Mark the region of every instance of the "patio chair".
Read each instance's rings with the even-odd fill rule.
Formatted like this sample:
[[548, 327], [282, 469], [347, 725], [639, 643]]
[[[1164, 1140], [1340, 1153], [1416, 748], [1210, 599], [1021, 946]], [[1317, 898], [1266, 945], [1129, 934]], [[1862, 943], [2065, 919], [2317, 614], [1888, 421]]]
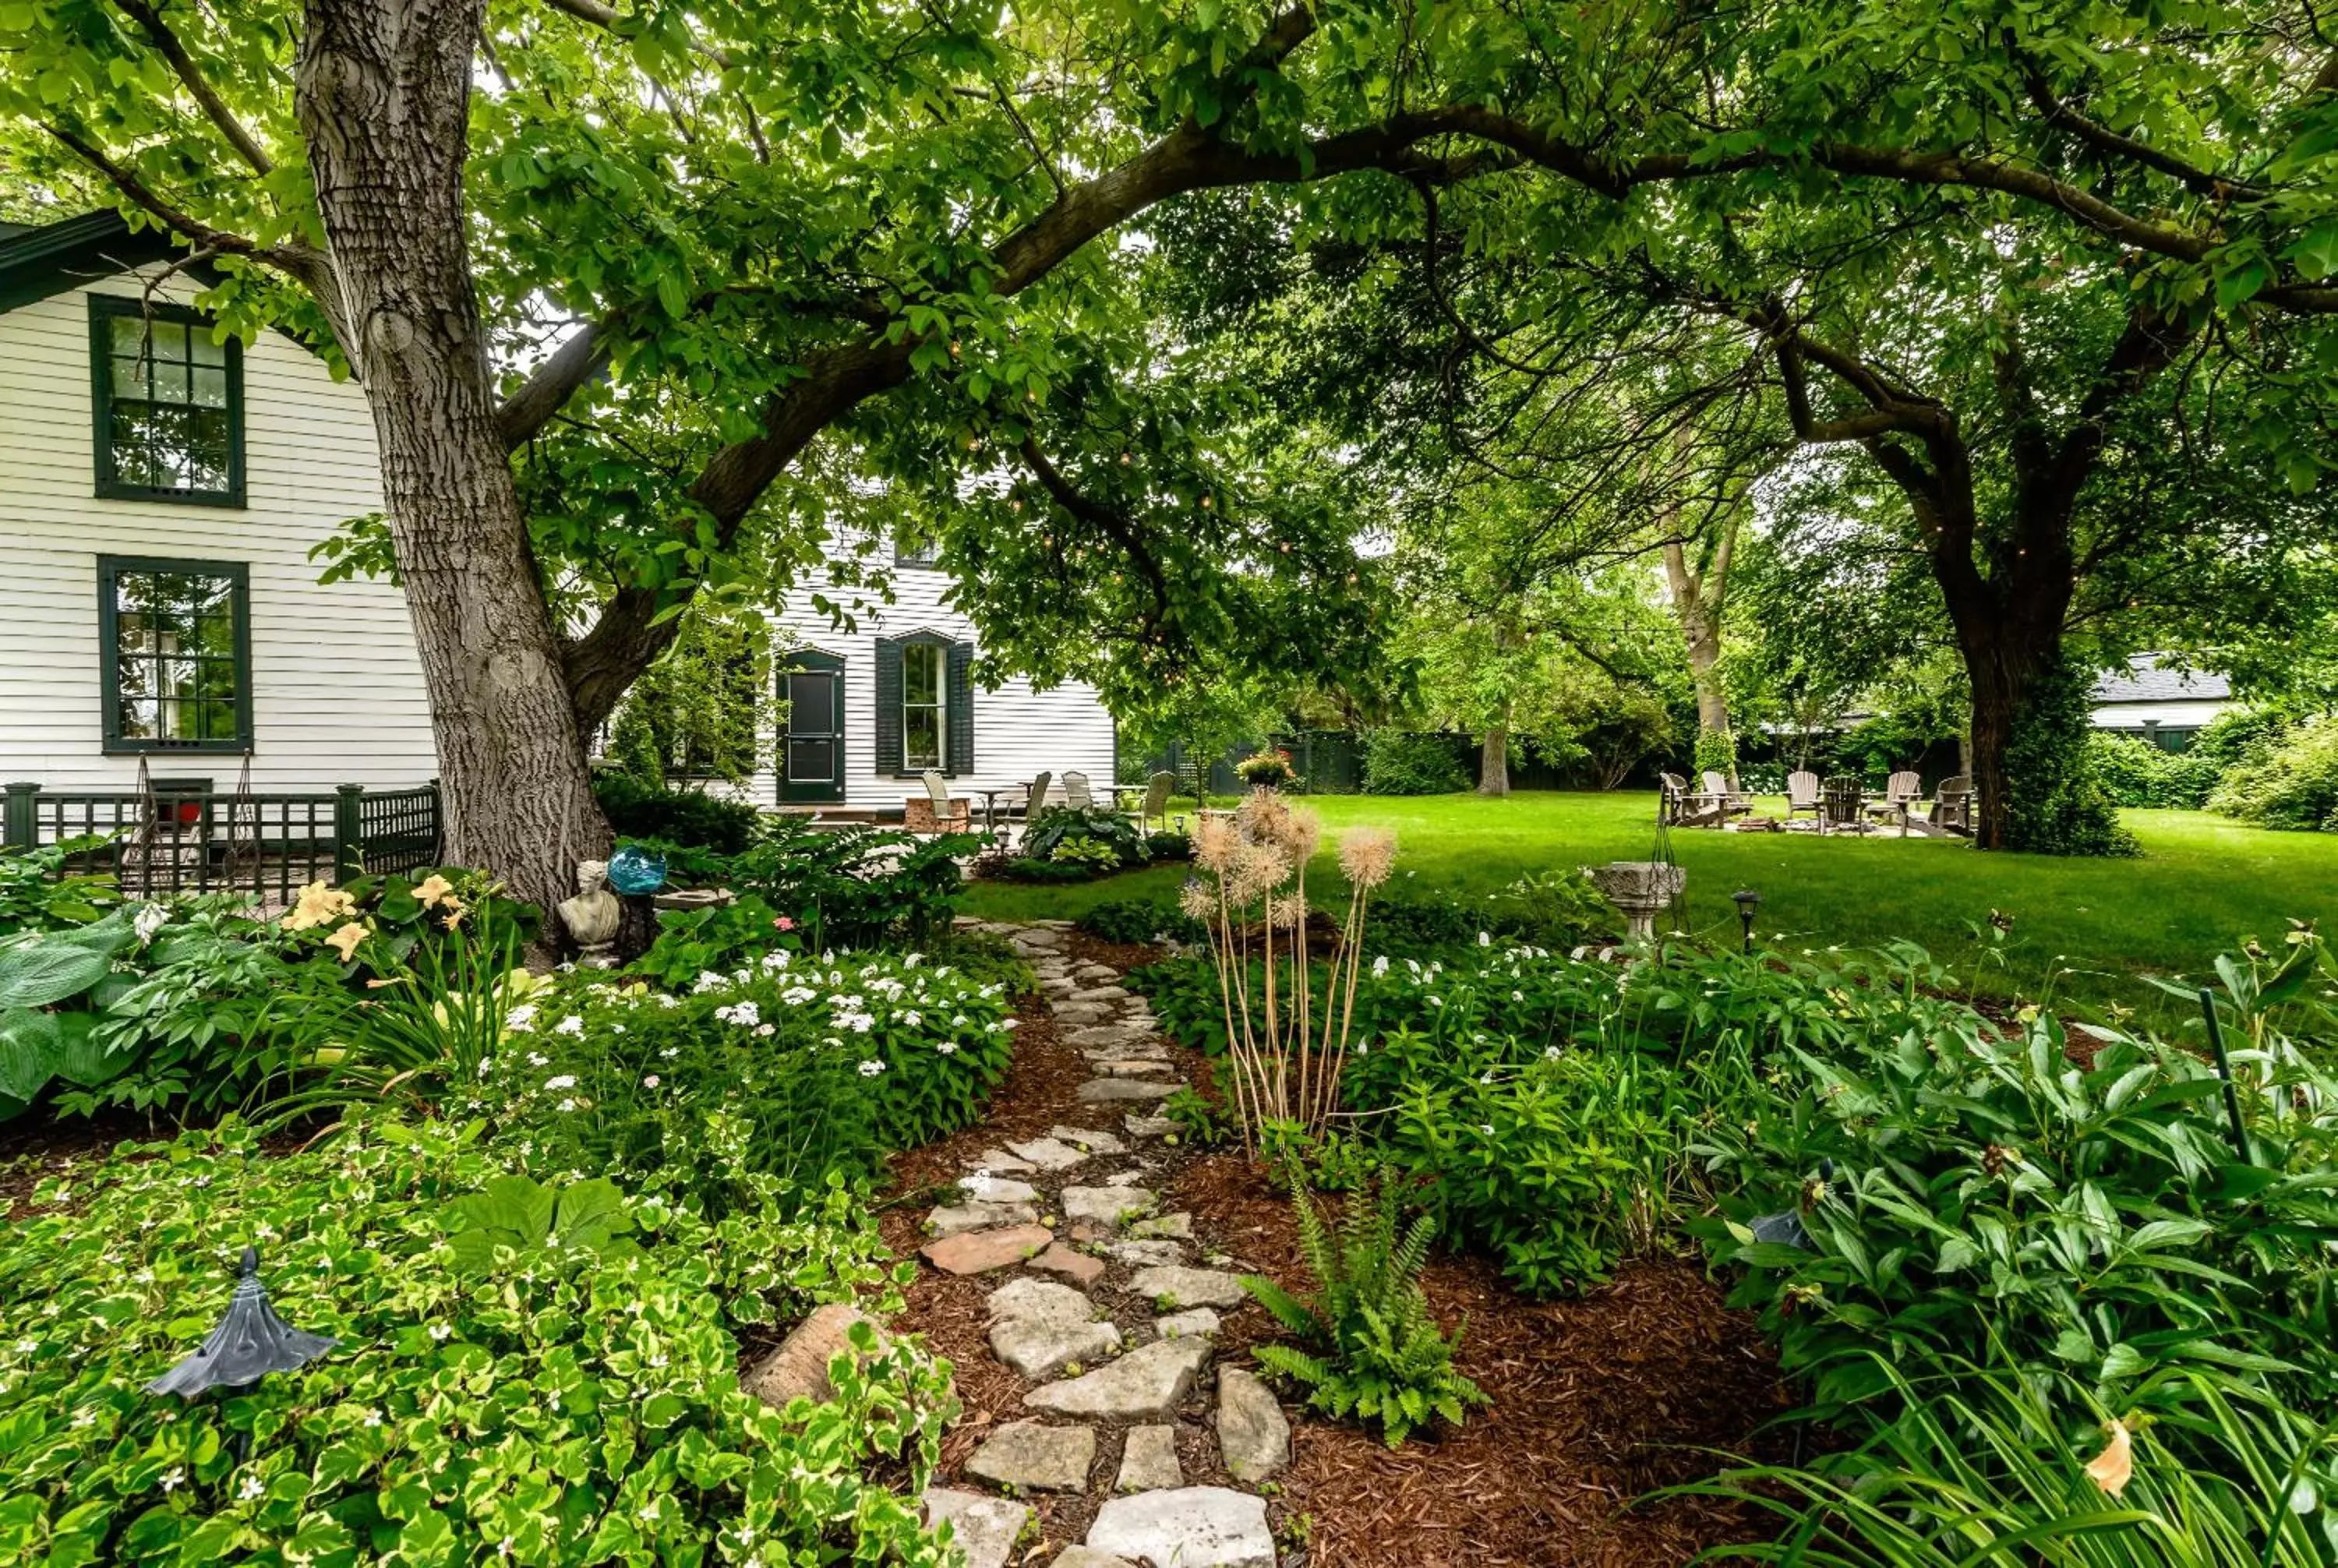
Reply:
[[1809, 815], [1814, 827], [1822, 827], [1822, 785], [1819, 776], [1808, 770], [1798, 770], [1789, 774], [1786, 782], [1787, 805], [1785, 818], [1790, 827], [1798, 815]]
[[936, 769], [928, 769], [919, 774], [928, 796], [923, 801], [912, 797], [905, 805], [905, 828], [913, 832], [962, 832], [971, 830], [971, 800], [949, 796], [943, 776]]
[[1822, 835], [1846, 832], [1862, 835], [1871, 829], [1864, 814], [1869, 797], [1860, 780], [1855, 778], [1839, 778], [1826, 779], [1822, 785], [1821, 827]]
[[1074, 808], [1085, 811], [1093, 808], [1095, 802], [1087, 776], [1082, 771], [1067, 771], [1063, 778], [1066, 804]]
[[1936, 832], [1970, 837], [1973, 830], [1973, 810], [1974, 792], [1970, 776], [1959, 775], [1942, 779], [1936, 789], [1929, 818], [1930, 827]]
[[1704, 770], [1702, 775], [1704, 795], [1718, 804], [1725, 820], [1728, 817], [1749, 815], [1753, 809], [1753, 803], [1750, 797], [1734, 789], [1724, 775], [1716, 770]]
[[1884, 820], [1897, 820], [1903, 838], [1907, 835], [1911, 810], [1922, 802], [1923, 794], [1919, 773], [1902, 770], [1891, 773], [1882, 798], [1869, 802], [1865, 809], [1871, 817]]
[[1168, 802], [1177, 782], [1176, 774], [1166, 770], [1153, 772], [1148, 780], [1144, 793], [1134, 814], [1140, 831], [1149, 830], [1149, 825], [1157, 821], [1162, 831], [1168, 828]]
[[1685, 779], [1670, 773], [1660, 773], [1660, 823], [1665, 826], [1687, 826], [1708, 827], [1719, 826], [1724, 818], [1720, 804], [1711, 797], [1692, 791]]

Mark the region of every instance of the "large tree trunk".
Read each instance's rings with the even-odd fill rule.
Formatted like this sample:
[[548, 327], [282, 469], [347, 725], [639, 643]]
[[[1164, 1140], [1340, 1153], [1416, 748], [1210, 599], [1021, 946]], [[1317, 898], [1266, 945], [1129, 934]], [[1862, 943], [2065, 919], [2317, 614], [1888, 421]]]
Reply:
[[1481, 739], [1480, 777], [1477, 791], [1480, 796], [1497, 798], [1507, 797], [1510, 792], [1508, 764], [1508, 728], [1506, 719], [1488, 725]]
[[[1683, 542], [1676, 538], [1666, 541], [1662, 551], [1672, 602], [1688, 660], [1696, 701], [1700, 731], [1726, 734], [1730, 728], [1729, 710], [1718, 667], [1722, 651], [1721, 617], [1736, 524], [1733, 514], [1715, 545], [1712, 560], [1702, 573], [1691, 569]], [[1731, 785], [1737, 784], [1733, 766]]]
[[595, 804], [556, 631], [543, 595], [500, 431], [486, 341], [468, 266], [461, 186], [471, 62], [484, 11], [483, 0], [309, 0], [297, 67], [297, 102], [355, 363], [375, 418], [386, 508], [431, 701], [447, 815], [445, 853], [450, 862], [492, 869], [516, 896], [548, 909], [573, 890], [575, 861], [606, 855], [611, 834]]
[[2022, 722], [2035, 681], [2059, 660], [2064, 623], [2075, 581], [2070, 564], [2066, 517], [2032, 518], [2016, 533], [2025, 542], [1985, 580], [1974, 570], [1970, 554], [1934, 563], [1970, 685], [1971, 721], [1966, 760], [1975, 790], [1974, 840], [1983, 849], [2005, 848], [2017, 806], [2007, 769], [2007, 753]]

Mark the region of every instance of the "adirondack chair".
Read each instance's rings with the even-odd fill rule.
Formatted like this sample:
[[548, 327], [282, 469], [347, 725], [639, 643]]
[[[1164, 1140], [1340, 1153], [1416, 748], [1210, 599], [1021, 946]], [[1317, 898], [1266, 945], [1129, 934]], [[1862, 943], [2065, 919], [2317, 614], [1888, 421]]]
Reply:
[[1716, 770], [1704, 770], [1702, 775], [1704, 795], [1719, 805], [1725, 821], [1727, 817], [1747, 815], [1753, 811], [1752, 799], [1732, 788], [1725, 775]]
[[1066, 804], [1076, 809], [1088, 810], [1095, 805], [1087, 775], [1079, 771], [1068, 771], [1063, 778]]
[[1822, 826], [1821, 781], [1819, 776], [1808, 770], [1797, 770], [1787, 777], [1787, 806], [1785, 819], [1791, 825], [1797, 815], [1809, 815], [1814, 826]]
[[1853, 778], [1827, 779], [1822, 785], [1821, 830], [1823, 835], [1844, 832], [1862, 834], [1871, 830], [1864, 813], [1868, 797], [1859, 779]]
[[1665, 826], [1719, 827], [1724, 818], [1719, 802], [1707, 795], [1693, 792], [1685, 779], [1667, 772], [1660, 776], [1660, 822]]
[[1143, 799], [1133, 813], [1140, 831], [1148, 830], [1153, 823], [1158, 822], [1162, 831], [1168, 828], [1168, 801], [1177, 782], [1176, 774], [1162, 769], [1150, 775]]
[[1920, 776], [1915, 771], [1897, 771], [1890, 774], [1884, 794], [1881, 799], [1870, 801], [1866, 808], [1869, 815], [1881, 820], [1898, 820], [1902, 838], [1907, 835], [1911, 809], [1922, 802], [1922, 791]]
[[919, 775], [927, 794], [926, 800], [909, 799], [905, 809], [905, 827], [913, 832], [960, 832], [971, 829], [971, 800], [949, 797], [946, 782], [938, 770], [926, 769]]
[[1929, 819], [1932, 830], [1970, 838], [1973, 830], [1973, 810], [1974, 792], [1970, 776], [1959, 775], [1943, 779], [1937, 788]]

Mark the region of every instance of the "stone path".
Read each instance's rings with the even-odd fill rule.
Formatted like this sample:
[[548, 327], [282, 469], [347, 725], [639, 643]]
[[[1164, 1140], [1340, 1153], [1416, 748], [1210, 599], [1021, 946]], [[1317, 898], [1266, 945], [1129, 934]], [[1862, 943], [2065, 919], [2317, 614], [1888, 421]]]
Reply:
[[[1147, 1005], [1107, 965], [1077, 962], [1063, 951], [1067, 921], [996, 926], [1033, 965], [1067, 1044], [1083, 1054], [1094, 1075], [1077, 1090], [1086, 1125], [1057, 1124], [1047, 1136], [987, 1149], [968, 1161], [957, 1200], [936, 1207], [927, 1221], [926, 1265], [957, 1275], [997, 1276], [987, 1301], [991, 1353], [1028, 1385], [1020, 1416], [992, 1431], [963, 1469], [997, 1494], [937, 1485], [926, 1494], [930, 1522], [951, 1521], [970, 1568], [1044, 1563], [1053, 1568], [1279, 1568], [1263, 1496], [1250, 1490], [1186, 1484], [1177, 1450], [1178, 1426], [1212, 1430], [1226, 1470], [1249, 1487], [1268, 1484], [1290, 1461], [1290, 1426], [1271, 1392], [1248, 1369], [1212, 1366], [1220, 1316], [1246, 1299], [1235, 1276], [1216, 1267], [1189, 1213], [1161, 1213], [1159, 1139], [1171, 1126], [1154, 1112], [1179, 1078]], [[1026, 1540], [1034, 1512], [1017, 1496], [1046, 1491], [1101, 1498], [1083, 1543]]]

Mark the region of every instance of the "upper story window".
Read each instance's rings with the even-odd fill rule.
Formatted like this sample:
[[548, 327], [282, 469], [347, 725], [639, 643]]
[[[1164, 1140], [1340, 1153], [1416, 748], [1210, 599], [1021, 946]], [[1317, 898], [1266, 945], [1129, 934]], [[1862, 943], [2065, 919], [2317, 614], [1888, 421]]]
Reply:
[[933, 567], [938, 564], [939, 549], [938, 543], [929, 540], [920, 541], [897, 533], [895, 539], [894, 562], [898, 567], [928, 568]]
[[241, 343], [213, 341], [211, 319], [185, 308], [115, 296], [91, 295], [95, 493], [103, 497], [241, 506], [244, 504], [243, 420]]
[[903, 767], [909, 772], [941, 769], [947, 753], [946, 647], [938, 643], [910, 642], [901, 649], [903, 704]]
[[110, 752], [189, 750], [242, 752], [252, 743], [248, 575], [242, 564], [101, 556], [98, 564], [104, 749]]

